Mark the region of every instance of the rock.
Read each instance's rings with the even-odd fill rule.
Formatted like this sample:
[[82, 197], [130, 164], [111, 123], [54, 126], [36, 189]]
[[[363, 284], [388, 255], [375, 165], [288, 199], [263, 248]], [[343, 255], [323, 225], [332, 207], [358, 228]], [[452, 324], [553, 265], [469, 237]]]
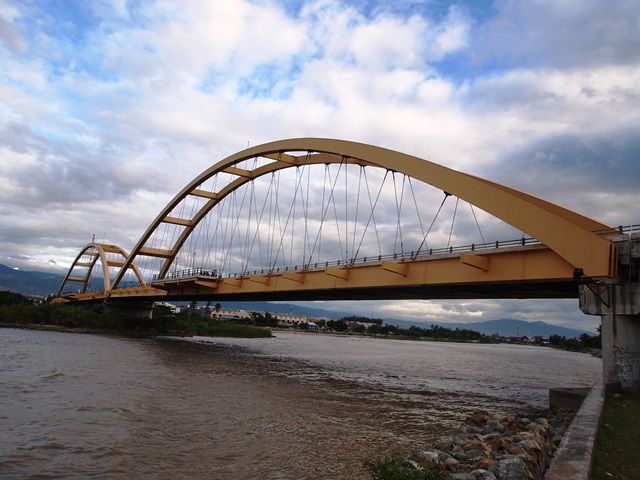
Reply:
[[474, 427], [481, 427], [487, 422], [488, 418], [488, 413], [485, 411], [479, 410], [470, 415], [465, 418], [465, 424]]
[[452, 469], [460, 463], [458, 460], [452, 457], [448, 457], [450, 458], [445, 459], [443, 463], [444, 463], [445, 467], [451, 470]]
[[529, 425], [527, 424], [531, 423], [531, 420], [527, 419], [529, 418], [524, 417], [520, 419], [520, 422], [525, 425]]
[[489, 471], [486, 470], [481, 468], [473, 471], [472, 470], [471, 474], [475, 480], [497, 480], [495, 475]]
[[549, 427], [549, 424], [546, 418], [542, 417], [535, 419], [535, 421], [536, 423], [541, 425], [546, 428], [547, 427]]
[[465, 444], [462, 448], [466, 451], [474, 449], [480, 449], [484, 451], [491, 451], [491, 447], [486, 443], [479, 439], [473, 439]]
[[424, 471], [423, 467], [413, 460], [407, 459], [402, 462], [402, 467], [408, 472], [417, 472]]
[[498, 480], [527, 480], [528, 476], [525, 461], [517, 455], [507, 455], [500, 459], [491, 467], [490, 471], [496, 476]]
[[440, 454], [445, 453], [438, 450], [431, 449], [421, 451], [416, 455], [418, 459], [423, 460], [429, 463], [436, 464], [436, 465], [440, 463]]
[[495, 461], [492, 457], [488, 456], [487, 456], [480, 458], [477, 463], [477, 467], [480, 469], [487, 470], [495, 463]]
[[526, 429], [529, 431], [535, 432], [539, 432], [545, 429], [544, 428], [541, 424], [530, 422], [532, 423], [530, 423], [526, 425]]
[[536, 441], [532, 439], [525, 439], [516, 443], [515, 446], [531, 451], [541, 451], [542, 449], [541, 445]]
[[465, 451], [465, 454], [466, 460], [475, 462], [479, 460], [481, 458], [485, 457], [487, 453], [486, 451], [479, 448], [476, 448]]
[[442, 450], [446, 450], [451, 449], [454, 443], [454, 437], [452, 436], [446, 436], [441, 438], [434, 443], [434, 447], [437, 449]]
[[475, 480], [476, 476], [475, 478], [471, 473], [467, 473], [461, 472], [460, 473], [456, 473], [450, 474], [448, 478], [452, 480]]
[[453, 445], [455, 446], [459, 446], [464, 444], [465, 442], [462, 438], [458, 436], [454, 436], [453, 439]]
[[511, 444], [513, 445], [508, 445], [505, 449], [509, 454], [514, 455], [522, 455], [526, 453], [525, 449], [520, 446], [516, 444]]

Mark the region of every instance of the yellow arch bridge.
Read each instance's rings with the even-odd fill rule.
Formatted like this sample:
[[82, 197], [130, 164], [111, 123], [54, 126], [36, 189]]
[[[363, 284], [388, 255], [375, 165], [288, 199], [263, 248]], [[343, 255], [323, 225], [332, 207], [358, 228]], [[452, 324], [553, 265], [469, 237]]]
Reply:
[[[365, 144], [329, 139], [302, 138], [279, 141], [250, 148], [225, 158], [196, 177], [163, 208], [128, 255], [119, 246], [94, 243], [85, 246], [75, 260], [58, 292], [58, 301], [92, 301], [108, 299], [213, 299], [274, 300], [444, 298], [539, 298], [578, 297], [578, 283], [617, 277], [617, 247], [612, 240], [620, 231], [536, 197], [484, 179], [462, 173], [413, 156]], [[520, 239], [512, 241], [481, 241], [462, 246], [448, 245], [430, 248], [428, 225], [431, 219], [423, 217], [423, 199], [416, 195], [417, 183], [433, 187], [443, 193], [442, 206], [449, 197], [455, 198], [455, 216], [460, 201], [468, 202], [477, 224], [476, 208], [524, 232]], [[382, 192], [392, 190], [390, 212], [394, 214], [395, 242], [393, 253], [382, 251], [379, 228], [383, 220]], [[398, 236], [407, 230], [407, 212], [414, 209], [413, 223], [422, 227], [411, 246], [406, 232], [403, 247], [398, 249]], [[322, 199], [319, 206], [309, 190], [324, 171]], [[102, 272], [103, 289], [92, 289], [89, 278], [95, 270]], [[197, 237], [202, 248], [210, 237], [220, 237], [207, 251], [191, 248]], [[321, 242], [336, 244], [334, 252], [320, 256]], [[210, 265], [217, 254], [219, 266], [200, 266], [195, 263], [207, 257]], [[280, 203], [286, 189], [291, 198], [288, 212]], [[256, 241], [271, 251], [257, 256]], [[378, 243], [379, 250], [363, 247], [363, 243]], [[378, 170], [377, 184], [371, 177], [366, 171]], [[312, 221], [311, 209], [318, 215]], [[311, 232], [312, 222], [318, 232]], [[217, 231], [210, 225], [217, 222]]]
[[[640, 295], [637, 288], [640, 226], [613, 228], [549, 202], [498, 183], [464, 173], [410, 155], [370, 145], [334, 139], [300, 138], [272, 142], [243, 150], [216, 163], [192, 180], [162, 209], [129, 253], [115, 245], [93, 242], [81, 248], [57, 293], [56, 302], [88, 302], [105, 301], [114, 306], [163, 300], [270, 300], [539, 298], [579, 298], [583, 312], [603, 316], [605, 379], [629, 386], [640, 386]], [[519, 232], [516, 241], [486, 239], [480, 226], [487, 221], [494, 232], [505, 232], [505, 226]], [[477, 226], [476, 240], [464, 241]]]

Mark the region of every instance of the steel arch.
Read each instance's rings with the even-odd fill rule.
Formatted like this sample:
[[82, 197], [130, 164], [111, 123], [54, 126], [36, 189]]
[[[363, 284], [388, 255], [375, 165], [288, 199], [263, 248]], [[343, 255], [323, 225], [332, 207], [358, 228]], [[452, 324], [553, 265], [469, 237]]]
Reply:
[[[57, 297], [61, 297], [63, 291], [66, 284], [71, 281], [83, 284], [82, 293], [86, 292], [89, 280], [94, 267], [99, 259], [102, 266], [105, 292], [111, 291], [111, 280], [109, 272], [109, 267], [119, 267], [123, 268], [129, 256], [127, 252], [122, 248], [116, 245], [92, 242], [83, 247], [75, 259], [60, 286], [57, 293]], [[85, 277], [77, 277], [72, 275], [73, 269], [78, 266], [88, 267]], [[131, 262], [127, 268], [131, 268], [140, 282], [144, 284], [144, 278], [135, 263]], [[115, 261], [107, 259], [107, 253], [115, 253], [122, 257], [122, 261]], [[91, 261], [84, 264], [79, 261], [83, 255], [92, 255]], [[96, 252], [89, 252], [94, 249]]]
[[[111, 290], [116, 288], [138, 255], [165, 258], [157, 278], [163, 279], [185, 241], [208, 212], [234, 190], [256, 178], [283, 169], [312, 164], [345, 163], [379, 167], [404, 174], [454, 195], [487, 212], [539, 240], [584, 275], [590, 277], [612, 277], [615, 273], [615, 247], [604, 235], [613, 232], [609, 226], [539, 198], [497, 183], [448, 168], [414, 156], [376, 146], [343, 140], [320, 138], [298, 138], [277, 141], [249, 148], [227, 157], [209, 168], [196, 177], [175, 196], [158, 215], [140, 238], [115, 278]], [[169, 250], [146, 248], [145, 244], [162, 223], [176, 223], [186, 228]], [[180, 219], [170, 217], [170, 213], [189, 195], [209, 198], [192, 219]], [[221, 171], [238, 177], [218, 192], [206, 192], [197, 187]], [[255, 157], [263, 157], [274, 161], [251, 170], [238, 169], [235, 164]], [[287, 152], [307, 152], [303, 155], [294, 155]]]

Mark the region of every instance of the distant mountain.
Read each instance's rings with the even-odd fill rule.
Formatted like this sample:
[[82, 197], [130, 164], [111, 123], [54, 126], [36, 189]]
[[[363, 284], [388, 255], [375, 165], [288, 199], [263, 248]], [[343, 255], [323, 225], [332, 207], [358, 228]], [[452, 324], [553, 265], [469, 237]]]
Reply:
[[[27, 296], [32, 296], [45, 297], [52, 293], [55, 294], [60, 286], [64, 278], [63, 274], [49, 272], [17, 270], [0, 263], [0, 291], [8, 290], [14, 292], [20, 293]], [[90, 288], [98, 288], [102, 287], [102, 280], [97, 278], [92, 278], [90, 282]]]
[[[444, 327], [475, 330], [488, 335], [498, 333], [503, 336], [538, 336], [547, 337], [554, 334], [571, 338], [579, 336], [586, 331], [553, 325], [542, 322], [530, 322], [512, 319], [498, 319], [481, 322], [455, 323], [432, 322]], [[46, 296], [57, 291], [65, 275], [55, 273], [17, 270], [0, 264], [0, 291], [8, 290], [30, 296]], [[264, 302], [224, 302], [220, 302], [225, 309], [241, 310], [299, 315], [310, 317], [322, 317], [337, 319], [346, 316], [359, 314], [350, 311], [336, 312], [319, 308], [302, 306], [296, 304]], [[430, 323], [385, 318], [385, 323], [407, 328], [413, 325], [424, 327]], [[99, 279], [93, 279], [91, 288], [100, 288]], [[591, 334], [595, 332], [585, 332]]]
[[551, 335], [558, 335], [570, 338], [578, 337], [584, 333], [595, 335], [595, 332], [587, 332], [583, 330], [576, 329], [554, 325], [539, 321], [531, 322], [513, 319], [497, 319], [482, 322], [460, 323], [456, 324], [452, 327], [445, 324], [441, 325], [451, 328], [468, 328], [489, 335], [497, 333], [503, 336], [538, 336], [547, 337]]
[[46, 296], [50, 293], [55, 293], [64, 279], [64, 275], [46, 272], [28, 271], [16, 270], [0, 263], [0, 290], [8, 290], [30, 296]]
[[[497, 333], [502, 336], [538, 336], [547, 337], [551, 335], [558, 335], [570, 338], [578, 337], [584, 333], [595, 335], [595, 332], [593, 332], [554, 325], [538, 321], [534, 322], [512, 319], [497, 319], [480, 322], [458, 323], [428, 322], [427, 327], [432, 323], [444, 327], [453, 329], [457, 328], [474, 330], [487, 335], [491, 335]], [[389, 324], [396, 325], [402, 328], [407, 328], [413, 325], [420, 327], [426, 327], [424, 322], [401, 320], [385, 319], [385, 323]]]

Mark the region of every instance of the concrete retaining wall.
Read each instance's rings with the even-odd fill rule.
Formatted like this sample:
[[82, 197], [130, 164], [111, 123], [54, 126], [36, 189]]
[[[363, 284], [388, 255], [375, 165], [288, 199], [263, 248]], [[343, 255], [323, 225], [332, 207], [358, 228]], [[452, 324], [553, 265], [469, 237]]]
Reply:
[[[604, 387], [594, 385], [586, 396], [565, 434], [548, 470], [544, 476], [544, 480], [589, 480], [591, 475], [591, 469], [593, 452], [604, 401]], [[564, 389], [568, 391], [577, 389]], [[563, 389], [555, 389], [559, 392]], [[552, 396], [550, 391], [550, 401]]]

